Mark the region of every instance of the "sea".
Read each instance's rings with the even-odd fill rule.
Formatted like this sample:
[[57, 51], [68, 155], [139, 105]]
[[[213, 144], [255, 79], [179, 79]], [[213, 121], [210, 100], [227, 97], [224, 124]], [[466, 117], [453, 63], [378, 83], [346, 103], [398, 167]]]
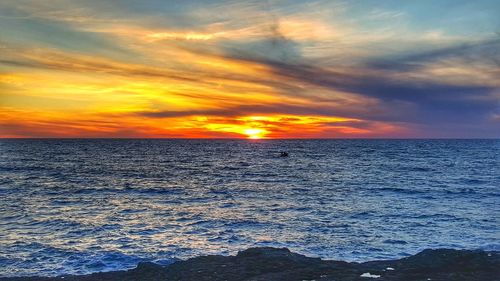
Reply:
[[[0, 276], [49, 276], [129, 269], [146, 260], [166, 265], [176, 260], [211, 254], [231, 255], [249, 247], [286, 247], [295, 252], [315, 257], [351, 261], [400, 258], [414, 254], [426, 248], [443, 248], [500, 250], [500, 140], [237, 140], [135, 139], [0, 139]], [[281, 152], [288, 152], [288, 157], [280, 157]]]

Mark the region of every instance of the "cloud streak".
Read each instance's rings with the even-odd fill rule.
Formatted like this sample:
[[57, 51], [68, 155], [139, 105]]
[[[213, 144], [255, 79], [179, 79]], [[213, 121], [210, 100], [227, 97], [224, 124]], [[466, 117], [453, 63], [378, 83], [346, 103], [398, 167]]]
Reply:
[[[1, 2], [0, 24], [12, 28], [2, 38], [0, 60], [0, 106], [6, 114], [2, 115], [4, 136], [87, 136], [188, 137], [246, 137], [245, 131], [260, 129], [265, 137], [499, 137], [498, 118], [500, 114], [500, 43], [493, 17], [463, 14], [464, 21], [482, 21], [487, 30], [479, 30], [472, 26], [457, 31], [454, 26], [426, 27], [411, 19], [421, 16], [410, 5], [376, 6], [369, 4], [321, 1], [307, 3], [279, 2], [264, 5], [259, 1], [167, 5], [162, 1], [147, 1], [140, 5], [125, 1], [115, 5], [108, 1], [77, 1], [63, 0], [45, 3], [25, 0]], [[30, 117], [22, 119], [14, 112], [24, 112]], [[487, 6], [479, 3], [474, 7], [481, 10]], [[75, 112], [68, 115], [63, 108], [69, 108]], [[42, 38], [44, 34], [53, 34], [51, 38]]]

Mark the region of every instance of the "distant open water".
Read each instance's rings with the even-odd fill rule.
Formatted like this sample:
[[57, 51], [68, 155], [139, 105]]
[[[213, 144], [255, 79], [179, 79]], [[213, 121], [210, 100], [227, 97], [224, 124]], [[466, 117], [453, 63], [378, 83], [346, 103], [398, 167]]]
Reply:
[[[403, 257], [427, 248], [441, 247], [500, 250], [500, 140], [188, 140], [1, 140], [0, 145], [0, 276], [78, 274], [132, 268], [140, 261], [153, 261], [166, 264], [177, 258], [186, 258], [204, 254], [231, 254], [251, 246], [268, 246], [287, 247], [296, 252], [323, 258], [360, 261]], [[279, 158], [279, 151], [289, 151], [289, 158]]]

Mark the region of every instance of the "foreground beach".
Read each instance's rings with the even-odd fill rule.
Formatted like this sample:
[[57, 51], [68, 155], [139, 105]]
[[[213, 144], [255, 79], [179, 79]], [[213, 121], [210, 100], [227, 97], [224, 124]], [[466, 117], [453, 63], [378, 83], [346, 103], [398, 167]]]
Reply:
[[85, 281], [124, 281], [139, 280], [143, 281], [166, 280], [188, 281], [221, 280], [235, 281], [242, 280], [266, 281], [319, 280], [325, 281], [342, 280], [449, 280], [497, 280], [500, 275], [500, 252], [496, 251], [491, 252], [479, 251], [442, 249], [432, 250], [425, 250], [413, 256], [397, 260], [373, 261], [362, 263], [352, 263], [341, 261], [322, 260], [318, 258], [312, 258], [291, 252], [285, 248], [251, 248], [240, 252], [235, 256], [203, 256], [176, 262], [168, 266], [163, 266], [152, 263], [140, 263], [135, 269], [78, 276], [36, 277], [0, 278], [1, 281], [33, 281], [40, 280], [49, 281], [62, 280]]

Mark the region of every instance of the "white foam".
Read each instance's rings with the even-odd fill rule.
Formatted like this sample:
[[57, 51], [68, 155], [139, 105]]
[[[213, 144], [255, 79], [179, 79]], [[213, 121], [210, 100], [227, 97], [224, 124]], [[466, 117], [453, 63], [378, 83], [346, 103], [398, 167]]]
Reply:
[[391, 267], [387, 267], [386, 270], [391, 271], [395, 270], [395, 269]]
[[381, 276], [379, 275], [371, 274], [368, 272], [366, 273], [364, 273], [360, 275], [360, 277], [371, 278], [380, 278]]

